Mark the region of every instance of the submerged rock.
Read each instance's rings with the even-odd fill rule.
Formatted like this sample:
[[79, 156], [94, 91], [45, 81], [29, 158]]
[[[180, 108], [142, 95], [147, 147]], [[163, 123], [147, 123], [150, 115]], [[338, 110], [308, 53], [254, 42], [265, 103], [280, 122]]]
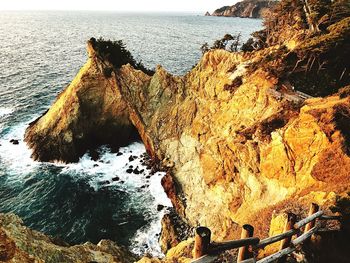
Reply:
[[157, 207], [157, 211], [160, 211], [164, 209], [166, 207], [164, 205], [158, 204]]
[[128, 160], [130, 161], [128, 162], [131, 162], [137, 159], [137, 156], [131, 156], [133, 155], [129, 156]]
[[11, 139], [10, 142], [11, 143], [14, 145], [18, 145], [19, 144], [19, 140], [15, 139]]
[[124, 248], [117, 245], [113, 242], [108, 240], [102, 240], [96, 245], [88, 242], [82, 245], [78, 245], [70, 246], [61, 241], [57, 242], [52, 238], [41, 233], [30, 229], [24, 226], [22, 220], [14, 214], [0, 214], [0, 262], [18, 262], [25, 263], [38, 262], [55, 263], [60, 262], [64, 263], [79, 262], [91, 262], [108, 263], [112, 262], [123, 263], [135, 262], [138, 258]]

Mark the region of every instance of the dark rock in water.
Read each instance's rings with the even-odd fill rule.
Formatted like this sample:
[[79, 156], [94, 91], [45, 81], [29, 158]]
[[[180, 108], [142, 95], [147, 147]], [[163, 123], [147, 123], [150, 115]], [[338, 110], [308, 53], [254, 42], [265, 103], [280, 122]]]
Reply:
[[19, 140], [15, 139], [11, 139], [10, 142], [11, 143], [15, 145], [18, 145], [19, 144]]
[[205, 14], [205, 16], [211, 16], [209, 12], [207, 11]]
[[115, 155], [120, 156], [124, 154], [121, 152], [117, 152], [117, 154]]
[[163, 210], [165, 206], [160, 204], [158, 204], [157, 207], [157, 211], [159, 211]]
[[124, 181], [120, 181], [120, 184], [124, 184], [126, 182]]
[[116, 177], [112, 178], [112, 181], [119, 181], [121, 179], [119, 177]]
[[133, 169], [133, 165], [131, 165], [130, 164], [129, 169]]
[[144, 169], [143, 169], [138, 172], [142, 173], [144, 172]]
[[143, 185], [139, 188], [144, 189], [148, 187], [149, 186], [145, 185]]
[[151, 175], [148, 175], [144, 178], [149, 179], [151, 178]]
[[139, 172], [138, 168], [135, 168], [133, 171], [134, 174], [140, 174], [140, 170]]
[[136, 158], [137, 160], [137, 156], [133, 156], [131, 155], [130, 154], [129, 159], [130, 162], [135, 160]]
[[90, 150], [89, 153], [90, 158], [91, 156], [91, 160], [96, 161], [98, 160], [100, 156], [98, 152], [94, 150]]
[[99, 165], [98, 164], [94, 164], [93, 167], [98, 167]]
[[130, 174], [131, 173], [133, 172], [133, 169], [130, 168], [125, 171]]

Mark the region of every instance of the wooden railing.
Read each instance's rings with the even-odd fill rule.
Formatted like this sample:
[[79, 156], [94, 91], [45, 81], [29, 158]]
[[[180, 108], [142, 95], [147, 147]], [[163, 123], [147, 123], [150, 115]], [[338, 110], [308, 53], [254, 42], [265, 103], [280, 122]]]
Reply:
[[[316, 220], [340, 220], [341, 216], [325, 216], [323, 211], [319, 210], [319, 206], [316, 204], [311, 204], [308, 217], [297, 222], [294, 214], [288, 212], [288, 219], [284, 228], [284, 232], [278, 235], [261, 240], [257, 237], [253, 237], [254, 229], [251, 225], [243, 225], [241, 236], [242, 239], [216, 243], [217, 242], [210, 242], [211, 232], [209, 228], [203, 227], [196, 228], [195, 233], [195, 240], [192, 263], [210, 263], [215, 261], [221, 252], [232, 249], [239, 249], [237, 258], [237, 262], [242, 263], [268, 263], [277, 260], [283, 260], [288, 255], [295, 251], [297, 246], [310, 239], [312, 235], [316, 234], [320, 229], [320, 225], [316, 224]], [[281, 241], [280, 248], [278, 252], [257, 261], [254, 256], [260, 249], [264, 249], [268, 245], [275, 243]], [[291, 240], [294, 235], [298, 235], [295, 239]]]

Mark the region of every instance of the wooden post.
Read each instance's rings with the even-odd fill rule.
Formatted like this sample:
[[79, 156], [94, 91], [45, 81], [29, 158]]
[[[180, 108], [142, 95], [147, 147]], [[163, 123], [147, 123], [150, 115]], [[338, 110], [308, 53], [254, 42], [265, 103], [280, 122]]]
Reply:
[[[283, 233], [293, 229], [296, 221], [296, 215], [292, 213], [288, 213], [287, 216], [287, 221], [285, 225]], [[291, 243], [292, 236], [288, 236], [290, 237], [287, 237], [281, 241], [280, 250], [282, 250], [290, 246], [290, 241]]]
[[[242, 246], [244, 247], [240, 247], [238, 253], [237, 262], [241, 262], [252, 257], [253, 257], [253, 253], [250, 251], [249, 250], [249, 246]], [[254, 227], [248, 224], [246, 224], [242, 226], [241, 239], [250, 238], [248, 237], [253, 237], [254, 231]]]
[[195, 240], [193, 254], [193, 258], [196, 259], [208, 253], [210, 243], [211, 233], [210, 229], [206, 227], [197, 227], [195, 230]]
[[[294, 225], [296, 222], [296, 215], [292, 213], [288, 213], [287, 216], [287, 221], [284, 228], [284, 232], [294, 229]], [[288, 236], [290, 237], [287, 237], [281, 241], [280, 249], [280, 253], [283, 249], [284, 250], [291, 246], [290, 245], [292, 237], [293, 236]], [[286, 262], [286, 255], [280, 257], [277, 262], [278, 263]]]
[[[310, 216], [319, 211], [319, 206], [317, 204], [313, 203], [312, 203], [310, 207], [308, 216]], [[315, 226], [316, 219], [313, 220], [307, 224], [306, 225], [304, 231], [304, 233], [308, 232], [309, 230]]]

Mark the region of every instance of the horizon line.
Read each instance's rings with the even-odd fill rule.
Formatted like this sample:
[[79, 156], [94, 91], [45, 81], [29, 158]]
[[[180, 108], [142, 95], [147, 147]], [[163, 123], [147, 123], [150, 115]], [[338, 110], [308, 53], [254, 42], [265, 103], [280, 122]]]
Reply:
[[203, 12], [203, 16], [206, 12], [210, 12], [208, 11], [204, 11], [184, 10], [121, 10], [101, 9], [0, 9], [0, 12], [11, 12], [20, 11], [18, 12], [25, 11], [23, 12], [30, 11], [59, 11], [80, 12], [87, 12], [85, 11], [94, 12], [106, 12], [133, 13], [183, 13], [202, 14]]

